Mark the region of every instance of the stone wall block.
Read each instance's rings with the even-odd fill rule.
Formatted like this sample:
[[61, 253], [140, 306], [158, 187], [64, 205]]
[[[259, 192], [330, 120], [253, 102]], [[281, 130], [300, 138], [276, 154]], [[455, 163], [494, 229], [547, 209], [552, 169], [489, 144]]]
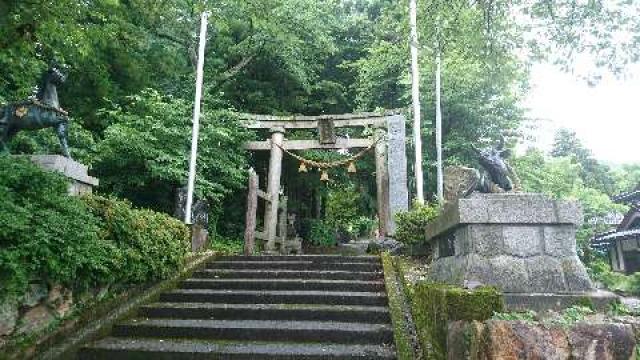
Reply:
[[561, 261], [555, 258], [548, 256], [538, 256], [536, 257], [525, 260], [527, 263], [530, 291], [539, 292], [565, 292], [569, 290], [565, 279]]
[[584, 266], [578, 256], [574, 255], [569, 257], [563, 258], [561, 261], [562, 267], [567, 284], [570, 291], [577, 292], [591, 291], [594, 287]]
[[455, 234], [454, 249], [455, 247], [455, 255], [458, 256], [466, 255], [472, 252], [472, 240], [470, 232], [470, 227], [463, 227], [456, 229]]
[[576, 254], [575, 227], [572, 225], [550, 225], [544, 227], [544, 248], [547, 255], [558, 257], [566, 257]]
[[487, 341], [484, 359], [534, 359], [557, 360], [567, 360], [571, 358], [569, 345], [567, 337], [562, 329], [540, 327], [523, 322], [501, 321], [487, 321]]
[[19, 334], [30, 334], [38, 331], [43, 329], [51, 323], [55, 318], [54, 314], [46, 304], [41, 304], [29, 309], [21, 316], [20, 323], [16, 331]]
[[3, 336], [10, 335], [14, 330], [16, 326], [19, 314], [17, 301], [13, 300], [8, 300], [0, 303], [0, 337]]
[[568, 330], [568, 337], [572, 350], [572, 358], [586, 360], [630, 360], [635, 358], [635, 350], [636, 342], [632, 328], [628, 325], [616, 324], [592, 324], [582, 323], [575, 326]]
[[525, 263], [523, 259], [514, 258], [509, 256], [499, 256], [489, 259], [487, 259], [474, 255], [468, 257], [466, 281], [465, 285], [473, 287], [480, 285], [490, 285], [495, 286], [506, 292], [524, 292], [528, 287], [528, 277]]
[[503, 254], [504, 250], [502, 226], [498, 225], [491, 225], [476, 224], [467, 226], [470, 239], [473, 246], [473, 251], [478, 254], [484, 256], [494, 256]]
[[472, 360], [478, 360], [483, 359], [484, 343], [484, 335], [486, 327], [483, 322], [477, 321], [454, 321], [449, 323], [447, 335], [447, 360], [459, 360], [463, 359]]
[[530, 226], [503, 226], [503, 230], [504, 250], [507, 254], [518, 257], [531, 257], [540, 254], [542, 237], [538, 227]]

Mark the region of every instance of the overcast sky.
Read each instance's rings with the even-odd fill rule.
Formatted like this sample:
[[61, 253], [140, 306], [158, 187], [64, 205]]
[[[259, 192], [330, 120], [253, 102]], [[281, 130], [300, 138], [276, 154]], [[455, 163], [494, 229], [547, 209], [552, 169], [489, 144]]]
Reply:
[[551, 65], [542, 64], [534, 66], [531, 79], [532, 89], [526, 104], [530, 108], [529, 117], [543, 119], [537, 123], [538, 128], [535, 132], [537, 139], [534, 145], [548, 151], [555, 132], [560, 126], [574, 130], [585, 145], [592, 150], [596, 158], [613, 164], [632, 163], [640, 163], [640, 70], [640, 65], [633, 65], [625, 79], [617, 79], [612, 76], [605, 77], [597, 86], [591, 87], [576, 75], [566, 73]]

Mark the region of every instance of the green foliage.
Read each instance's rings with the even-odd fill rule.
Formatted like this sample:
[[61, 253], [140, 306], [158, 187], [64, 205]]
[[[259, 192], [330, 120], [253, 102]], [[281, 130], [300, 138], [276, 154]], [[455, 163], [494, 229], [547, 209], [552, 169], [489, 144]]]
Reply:
[[537, 314], [534, 310], [528, 310], [523, 312], [512, 312], [504, 313], [498, 312], [494, 313], [491, 319], [493, 320], [516, 321], [522, 321], [530, 323], [536, 322]]
[[182, 264], [190, 246], [190, 236], [189, 231], [183, 223], [166, 215], [149, 210], [133, 208], [130, 202], [109, 198], [93, 196], [85, 198], [90, 211], [100, 220], [101, 226], [100, 235], [102, 239], [115, 245], [121, 255], [114, 258], [117, 269], [127, 269], [120, 272], [117, 281], [123, 283], [141, 283], [166, 278], [177, 270]]
[[595, 188], [586, 185], [581, 176], [580, 166], [572, 157], [557, 157], [547, 158], [538, 150], [529, 150], [525, 155], [513, 159], [512, 164], [521, 179], [522, 190], [529, 192], [545, 193], [555, 198], [578, 200], [582, 205], [584, 218], [583, 224], [578, 230], [577, 237], [579, 248], [585, 260], [590, 260], [588, 242], [595, 234], [608, 230], [608, 226], [601, 221], [609, 214], [624, 211], [625, 207], [613, 203], [605, 193]]
[[572, 159], [575, 163], [579, 165], [579, 174], [585, 186], [592, 188], [609, 195], [613, 195], [615, 191], [615, 181], [609, 167], [597, 161], [590, 150], [583, 146], [581, 142], [577, 137], [575, 132], [565, 129], [561, 129], [556, 133], [555, 140], [551, 154], [555, 157], [563, 157]]
[[411, 298], [411, 303], [413, 318], [415, 323], [419, 341], [423, 351], [425, 359], [446, 359], [447, 355], [446, 343], [447, 331], [449, 321], [464, 320], [468, 321], [475, 320], [481, 321], [489, 319], [496, 313], [502, 312], [504, 308], [504, 302], [502, 294], [494, 288], [488, 287], [479, 288], [472, 291], [449, 285], [433, 284], [422, 282], [415, 285]]
[[244, 243], [242, 239], [238, 239], [219, 236], [216, 236], [210, 244], [210, 249], [217, 253], [225, 255], [238, 255], [243, 253], [244, 249]]
[[401, 212], [396, 215], [396, 223], [397, 227], [395, 239], [406, 244], [414, 244], [425, 241], [424, 234], [424, 229], [429, 222], [439, 215], [440, 211], [440, 207], [436, 204], [422, 204], [414, 203], [412, 210]]
[[606, 286], [609, 290], [623, 293], [631, 295], [640, 295], [640, 273], [636, 273], [631, 275], [625, 275], [621, 273], [612, 271], [608, 263], [601, 259], [597, 259], [589, 264], [589, 272], [592, 279], [600, 282]]
[[186, 253], [188, 242], [188, 231], [181, 223], [167, 216], [150, 211], [133, 209], [129, 203], [116, 200], [97, 197], [82, 199], [68, 196], [67, 183], [62, 176], [55, 173], [43, 171], [28, 161], [0, 155], [0, 196], [3, 200], [0, 204], [0, 281], [3, 285], [0, 289], [0, 298], [19, 297], [25, 293], [30, 279], [40, 279], [50, 284], [60, 284], [80, 291], [117, 282], [122, 284], [146, 282], [167, 277], [181, 265]]
[[99, 221], [89, 213], [81, 200], [67, 196], [67, 182], [61, 175], [43, 171], [25, 159], [18, 159], [14, 157], [0, 156], [0, 246], [0, 299], [9, 296], [22, 296], [31, 278], [39, 278], [49, 282], [62, 284], [66, 286], [84, 288], [110, 280], [108, 268], [113, 267], [111, 253], [115, 248], [110, 244], [101, 240], [99, 236]]
[[563, 310], [560, 317], [552, 319], [551, 323], [557, 325], [568, 327], [575, 324], [575, 323], [584, 321], [587, 316], [594, 314], [594, 310], [588, 307], [576, 305]]
[[330, 247], [337, 245], [336, 235], [336, 231], [333, 224], [327, 222], [323, 220], [315, 220], [311, 222], [311, 227], [309, 237], [309, 239], [313, 245], [317, 246]]
[[376, 225], [376, 221], [366, 216], [360, 215], [366, 211], [364, 203], [364, 194], [352, 183], [349, 184], [329, 189], [326, 202], [324, 223], [328, 226], [334, 227], [334, 231], [342, 232], [349, 235], [349, 237], [354, 238], [370, 234]]
[[[98, 154], [93, 166], [96, 173], [101, 180], [101, 187], [113, 194], [131, 199], [136, 205], [150, 207], [159, 211], [172, 212], [176, 189], [184, 185], [187, 177], [188, 163], [188, 152], [191, 134], [191, 105], [184, 100], [160, 95], [156, 90], [145, 90], [139, 94], [128, 98], [129, 103], [123, 107], [115, 105], [112, 109], [102, 111], [102, 117], [111, 125], [106, 128], [103, 141], [98, 145]], [[248, 137], [239, 125], [235, 116], [227, 111], [205, 111], [201, 122], [196, 189], [200, 197], [209, 200], [213, 209], [218, 208], [225, 196], [245, 185], [246, 154], [241, 146]]]

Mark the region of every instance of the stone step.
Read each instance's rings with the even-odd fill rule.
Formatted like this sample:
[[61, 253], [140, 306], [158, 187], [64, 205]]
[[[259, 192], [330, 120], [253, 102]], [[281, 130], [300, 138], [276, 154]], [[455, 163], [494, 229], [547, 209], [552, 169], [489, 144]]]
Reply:
[[362, 271], [381, 271], [381, 264], [368, 262], [343, 262], [333, 263], [306, 261], [215, 261], [207, 265], [208, 269], [251, 269], [255, 270], [264, 269], [295, 270], [325, 270]]
[[161, 302], [142, 307], [138, 312], [139, 317], [157, 318], [204, 319], [229, 320], [275, 320], [330, 321], [372, 323], [379, 323], [386, 324], [390, 323], [390, 316], [386, 307], [378, 306], [316, 305], [274, 304], [222, 304], [200, 303], [165, 303]]
[[304, 344], [288, 343], [246, 343], [198, 341], [171, 339], [143, 339], [107, 338], [97, 342], [91, 346], [81, 350], [79, 358], [84, 359], [107, 360], [121, 359], [184, 360], [224, 359], [229, 360], [361, 360], [392, 360], [396, 358], [394, 352], [391, 348], [379, 345], [308, 343]]
[[317, 321], [274, 321], [252, 320], [205, 320], [183, 319], [134, 319], [125, 323], [115, 325], [112, 331], [113, 337], [148, 337], [171, 338], [206, 339], [237, 341], [273, 341], [296, 342], [323, 342], [347, 344], [391, 344], [393, 340], [392, 326], [384, 324], [371, 324]]
[[230, 279], [241, 278], [251, 279], [258, 278], [283, 279], [313, 279], [336, 280], [353, 280], [370, 281], [383, 279], [383, 275], [381, 271], [368, 272], [321, 270], [275, 270], [231, 269], [205, 269], [205, 270], [194, 272], [193, 278], [226, 278]]
[[384, 291], [384, 283], [380, 281], [331, 280], [287, 279], [272, 279], [268, 278], [260, 279], [199, 279], [195, 278], [186, 280], [180, 283], [179, 287], [183, 289], [214, 289], [237, 290], [307, 290], [344, 291], [355, 292], [359, 291], [370, 292], [377, 292]]
[[298, 255], [294, 256], [274, 255], [272, 256], [221, 256], [215, 259], [221, 261], [310, 261], [324, 263], [357, 262], [355, 263], [363, 262], [367, 262], [379, 264], [381, 263], [380, 257], [376, 256], [351, 256], [329, 255]]
[[326, 291], [278, 291], [224, 290], [194, 289], [180, 289], [161, 294], [160, 301], [167, 302], [192, 302], [215, 303], [244, 304], [319, 304], [342, 305], [387, 306], [387, 300], [385, 292], [348, 292]]

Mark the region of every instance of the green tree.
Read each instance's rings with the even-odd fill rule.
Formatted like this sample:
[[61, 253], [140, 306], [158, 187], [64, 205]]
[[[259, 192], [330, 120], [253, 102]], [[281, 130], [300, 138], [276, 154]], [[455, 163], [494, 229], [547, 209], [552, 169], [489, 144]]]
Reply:
[[[116, 106], [101, 113], [109, 125], [104, 134], [104, 139], [98, 146], [94, 169], [101, 182], [101, 188], [105, 191], [131, 199], [135, 204], [171, 213], [174, 205], [175, 190], [186, 183], [188, 164], [188, 152], [191, 134], [191, 105], [185, 100], [164, 96], [153, 90], [145, 90], [139, 94], [128, 98], [130, 102], [123, 106]], [[246, 155], [241, 146], [248, 136], [232, 112], [220, 110], [209, 110], [204, 112], [201, 122], [196, 190], [199, 196], [210, 201], [213, 208], [218, 208], [225, 196], [245, 185]]]
[[609, 195], [613, 195], [616, 190], [615, 180], [612, 175], [609, 166], [601, 163], [595, 158], [590, 150], [586, 148], [578, 138], [575, 132], [567, 129], [560, 129], [556, 134], [551, 154], [555, 157], [568, 157], [573, 159], [579, 166], [578, 170], [581, 178], [587, 186], [595, 188]]

